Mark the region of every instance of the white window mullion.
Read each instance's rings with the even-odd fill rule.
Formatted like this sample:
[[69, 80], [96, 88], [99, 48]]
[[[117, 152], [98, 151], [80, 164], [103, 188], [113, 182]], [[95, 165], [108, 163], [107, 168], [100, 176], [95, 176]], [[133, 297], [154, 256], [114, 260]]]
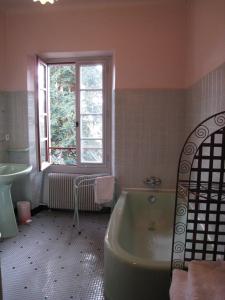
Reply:
[[51, 149], [50, 151], [51, 143], [51, 127], [50, 123], [51, 115], [50, 110], [51, 112], [50, 107], [50, 91], [49, 86], [50, 82], [49, 73], [49, 69], [47, 66], [47, 96], [46, 94], [47, 98], [47, 108], [45, 109], [47, 109], [46, 113], [47, 111], [47, 115], [46, 118], [47, 116], [48, 134], [48, 142], [47, 140], [48, 148], [48, 160], [50, 164], [51, 162]]
[[77, 165], [80, 166], [81, 162], [81, 144], [80, 140], [81, 134], [81, 127], [80, 110], [80, 64], [78, 63], [76, 63], [76, 87], [77, 85], [76, 92], [76, 122], [78, 122], [78, 127], [76, 127], [76, 139], [77, 157]]
[[37, 62], [38, 80], [37, 84], [38, 90], [37, 113], [38, 111], [38, 133], [39, 141], [40, 141], [38, 149], [39, 161], [39, 169], [42, 170], [47, 166], [48, 162], [48, 108], [47, 110], [48, 103], [47, 105], [48, 99], [47, 95], [48, 93], [48, 71], [47, 64], [39, 58], [37, 58]]
[[107, 140], [106, 134], [106, 130], [105, 130], [107, 125], [106, 122], [106, 113], [107, 109], [106, 104], [107, 101], [105, 100], [107, 99], [106, 96], [106, 64], [104, 61], [103, 66], [103, 84], [102, 93], [103, 101], [102, 116], [103, 128], [102, 128], [103, 148], [103, 163], [106, 163], [106, 138]]

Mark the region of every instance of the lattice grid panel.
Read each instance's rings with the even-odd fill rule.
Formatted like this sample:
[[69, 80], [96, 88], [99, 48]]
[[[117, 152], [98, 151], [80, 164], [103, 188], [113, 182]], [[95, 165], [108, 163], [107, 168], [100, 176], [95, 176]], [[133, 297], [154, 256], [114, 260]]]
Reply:
[[189, 186], [187, 213], [186, 238], [184, 259], [185, 261], [196, 260], [214, 260], [221, 259], [225, 260], [225, 165], [225, 130], [224, 128], [210, 136], [201, 144], [194, 158], [191, 170]]

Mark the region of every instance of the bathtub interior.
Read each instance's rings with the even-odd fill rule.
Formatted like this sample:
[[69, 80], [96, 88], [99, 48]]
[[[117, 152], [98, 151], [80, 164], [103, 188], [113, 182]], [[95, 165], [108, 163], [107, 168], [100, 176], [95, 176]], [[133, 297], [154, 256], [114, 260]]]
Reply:
[[[146, 259], [150, 259], [156, 261], [169, 261], [171, 258], [172, 232], [174, 207], [174, 193], [162, 192], [128, 192], [126, 201], [124, 203], [124, 209], [122, 210], [121, 223], [118, 239], [121, 247], [132, 255]], [[154, 201], [151, 203], [151, 197], [154, 196]]]

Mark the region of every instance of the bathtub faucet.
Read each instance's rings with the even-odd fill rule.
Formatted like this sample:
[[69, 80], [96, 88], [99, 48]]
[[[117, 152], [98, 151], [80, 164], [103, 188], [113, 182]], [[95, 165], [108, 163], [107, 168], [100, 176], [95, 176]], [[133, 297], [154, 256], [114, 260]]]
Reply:
[[151, 188], [154, 188], [160, 185], [161, 183], [161, 179], [157, 177], [153, 176], [149, 177], [148, 177], [144, 179], [143, 183]]

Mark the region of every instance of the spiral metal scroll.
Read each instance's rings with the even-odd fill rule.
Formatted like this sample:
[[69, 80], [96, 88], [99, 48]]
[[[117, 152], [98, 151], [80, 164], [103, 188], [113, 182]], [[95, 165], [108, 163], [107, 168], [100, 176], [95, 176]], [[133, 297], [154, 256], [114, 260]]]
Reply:
[[181, 234], [185, 233], [186, 229], [186, 225], [184, 223], [180, 222], [178, 222], [175, 226], [175, 233], [179, 235], [180, 234]]
[[183, 160], [183, 162], [182, 160], [180, 164], [180, 168], [179, 170], [181, 174], [189, 173], [191, 169], [191, 165], [189, 161]]
[[219, 115], [218, 115], [214, 117], [214, 121], [217, 126], [221, 126], [221, 127], [225, 126], [225, 114], [221, 114]]
[[194, 155], [196, 153], [197, 149], [197, 145], [193, 142], [188, 142], [185, 146], [183, 152], [185, 155]]
[[187, 212], [187, 206], [188, 205], [184, 204], [181, 203], [177, 205], [176, 210], [176, 215], [179, 216], [184, 216]]
[[209, 128], [204, 125], [202, 125], [198, 127], [195, 131], [195, 133], [196, 137], [201, 139], [206, 138], [209, 134]]
[[178, 241], [178, 243], [177, 241], [174, 245], [174, 249], [173, 249], [175, 253], [182, 253], [184, 250], [185, 246], [183, 242]]

